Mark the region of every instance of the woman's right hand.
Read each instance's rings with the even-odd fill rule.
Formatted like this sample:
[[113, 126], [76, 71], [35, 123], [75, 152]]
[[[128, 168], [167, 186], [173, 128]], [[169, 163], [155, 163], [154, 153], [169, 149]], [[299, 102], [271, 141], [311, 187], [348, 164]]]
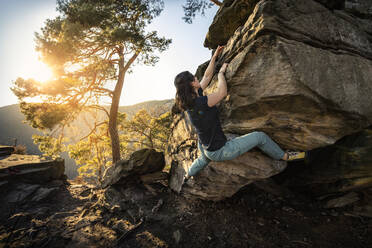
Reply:
[[220, 69], [220, 71], [218, 72], [225, 73], [226, 71], [226, 69], [228, 65], [228, 63], [224, 63]]

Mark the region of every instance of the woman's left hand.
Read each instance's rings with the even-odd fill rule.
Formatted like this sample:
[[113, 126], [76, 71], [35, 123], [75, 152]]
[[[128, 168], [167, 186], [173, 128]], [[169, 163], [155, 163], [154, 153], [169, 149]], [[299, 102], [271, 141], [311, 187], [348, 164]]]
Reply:
[[215, 56], [217, 58], [222, 52], [224, 48], [224, 46], [218, 46], [213, 56]]

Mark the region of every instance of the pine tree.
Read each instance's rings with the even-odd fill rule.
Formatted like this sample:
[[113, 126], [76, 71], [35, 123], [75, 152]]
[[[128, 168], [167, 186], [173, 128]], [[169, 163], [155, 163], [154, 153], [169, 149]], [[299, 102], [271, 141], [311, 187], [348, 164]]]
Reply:
[[[108, 118], [108, 129], [112, 150], [112, 160], [116, 163], [120, 158], [120, 142], [117, 128], [118, 108], [126, 73], [130, 72], [135, 63], [142, 63], [148, 65], [153, 65], [159, 60], [154, 52], [167, 50], [171, 40], [158, 36], [156, 31], [148, 32], [145, 28], [156, 17], [160, 14], [164, 6], [163, 1], [152, 0], [57, 0], [57, 11], [61, 14], [53, 19], [47, 19], [40, 33], [35, 33], [37, 49], [43, 61], [53, 68], [55, 78], [47, 83], [43, 83], [28, 79], [18, 78], [14, 83], [13, 91], [21, 103], [21, 109], [29, 123], [34, 127], [47, 131], [49, 136], [54, 135], [63, 135], [63, 128], [71, 123], [81, 112], [91, 109], [99, 109], [105, 112]], [[101, 99], [106, 98], [112, 100], [109, 111], [99, 105]], [[35, 98], [42, 103], [25, 102], [30, 98]], [[96, 123], [95, 128], [101, 126]]]

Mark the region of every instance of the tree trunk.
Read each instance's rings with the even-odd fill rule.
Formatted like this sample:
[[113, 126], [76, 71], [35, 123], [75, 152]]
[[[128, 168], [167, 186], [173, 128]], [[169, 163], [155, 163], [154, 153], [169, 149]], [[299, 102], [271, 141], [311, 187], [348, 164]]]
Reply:
[[115, 163], [120, 160], [121, 156], [120, 155], [120, 142], [117, 127], [117, 118], [120, 99], [121, 94], [124, 82], [125, 72], [126, 71], [124, 65], [124, 58], [121, 54], [120, 56], [119, 67], [119, 74], [117, 82], [115, 88], [113, 92], [112, 103], [110, 108], [109, 125], [109, 131], [111, 139], [112, 151], [113, 163]]
[[130, 66], [135, 60], [139, 54], [139, 51], [136, 51], [134, 55], [130, 58], [128, 62], [124, 65], [124, 58], [123, 47], [121, 47], [119, 53], [119, 73], [117, 82], [115, 88], [113, 92], [112, 103], [110, 108], [109, 125], [109, 131], [111, 139], [113, 162], [114, 163], [120, 160], [121, 156], [120, 155], [120, 142], [117, 127], [117, 119], [119, 104], [125, 76], [126, 71], [128, 70]]

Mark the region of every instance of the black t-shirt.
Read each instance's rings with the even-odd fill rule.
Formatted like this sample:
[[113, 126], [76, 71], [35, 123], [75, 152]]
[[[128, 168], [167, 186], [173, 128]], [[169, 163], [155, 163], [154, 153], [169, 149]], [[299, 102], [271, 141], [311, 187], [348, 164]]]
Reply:
[[202, 143], [203, 147], [209, 151], [215, 151], [221, 148], [225, 144], [227, 140], [222, 130], [216, 106], [209, 107], [207, 103], [208, 99], [207, 96], [203, 96], [203, 91], [200, 87], [198, 91], [199, 96], [194, 100], [194, 105], [192, 109], [187, 110], [187, 112], [193, 125], [196, 129], [199, 139]]

